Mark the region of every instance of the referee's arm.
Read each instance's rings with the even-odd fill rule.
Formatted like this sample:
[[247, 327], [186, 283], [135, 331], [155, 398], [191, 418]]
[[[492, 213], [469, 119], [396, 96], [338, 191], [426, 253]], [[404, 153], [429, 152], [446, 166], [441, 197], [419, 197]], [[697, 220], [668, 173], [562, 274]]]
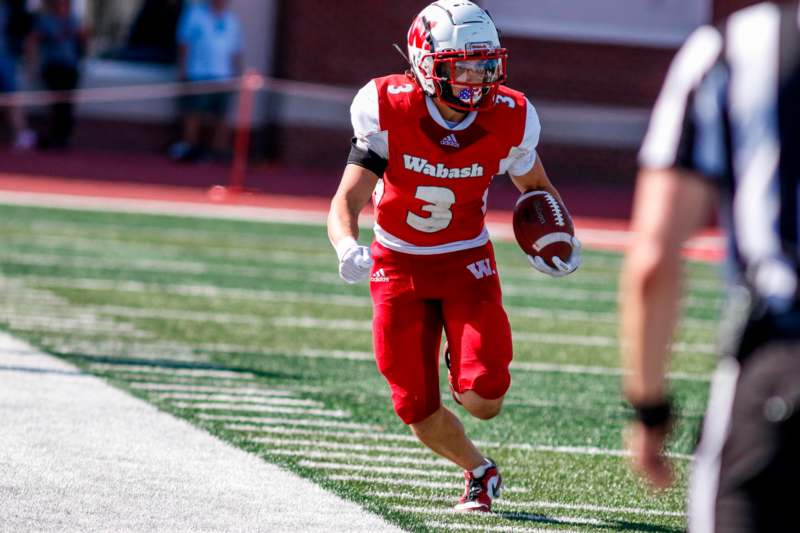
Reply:
[[[623, 364], [626, 371], [623, 383], [624, 394], [633, 406], [640, 410], [655, 409], [668, 403], [665, 378], [669, 348], [678, 316], [681, 291], [681, 245], [707, 221], [715, 194], [708, 182], [692, 178], [690, 172], [680, 169], [642, 169], [638, 179], [632, 226], [635, 237], [624, 264], [621, 279], [621, 335], [623, 347]], [[662, 453], [670, 422], [667, 415], [665, 421], [654, 420], [652, 425], [640, 419], [634, 421], [629, 429], [627, 445], [634, 455], [633, 466], [653, 485], [662, 489], [672, 482], [671, 471]]]
[[637, 414], [627, 433], [627, 445], [633, 454], [633, 467], [655, 487], [664, 488], [672, 482], [672, 471], [664, 456], [664, 443], [670, 430], [671, 414], [665, 377], [668, 365], [669, 347], [677, 322], [681, 292], [682, 245], [685, 241], [708, 221], [716, 195], [715, 187], [696, 172], [704, 165], [695, 165], [694, 146], [708, 131], [705, 125], [696, 123], [694, 109], [697, 92], [719, 57], [720, 47], [719, 35], [714, 28], [705, 27], [696, 32], [676, 56], [653, 114], [649, 131], [640, 155], [641, 169], [637, 182], [632, 221], [633, 240], [624, 263], [620, 283], [620, 299], [622, 363], [625, 369], [622, 390]]

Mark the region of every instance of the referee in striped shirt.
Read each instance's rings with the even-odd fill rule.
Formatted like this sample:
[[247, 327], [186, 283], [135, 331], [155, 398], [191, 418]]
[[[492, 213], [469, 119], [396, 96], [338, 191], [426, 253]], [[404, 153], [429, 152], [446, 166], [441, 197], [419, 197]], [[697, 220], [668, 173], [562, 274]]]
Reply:
[[689, 532], [800, 532], [800, 301], [797, 281], [800, 276], [800, 185], [800, 12], [797, 1], [787, 4], [763, 3], [738, 12], [717, 27], [705, 26], [695, 31], [675, 58], [658, 101], [640, 155], [641, 172], [638, 179], [633, 218], [634, 240], [621, 277], [621, 298], [623, 362], [627, 370], [622, 387], [636, 414], [627, 436], [635, 469], [658, 488], [671, 483], [671, 470], [662, 450], [673, 417], [665, 380], [669, 346], [679, 312], [682, 243], [707, 222], [716, 205], [730, 244], [726, 271], [728, 289], [720, 346], [721, 358], [712, 383], [708, 409], [694, 463], [689, 490]]

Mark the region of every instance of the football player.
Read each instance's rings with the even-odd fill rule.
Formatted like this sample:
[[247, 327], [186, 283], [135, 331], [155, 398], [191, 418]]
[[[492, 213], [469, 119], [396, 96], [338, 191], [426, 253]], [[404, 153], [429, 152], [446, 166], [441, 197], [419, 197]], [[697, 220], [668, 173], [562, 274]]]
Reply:
[[[508, 173], [520, 192], [543, 188], [560, 199], [536, 153], [541, 127], [536, 111], [523, 94], [505, 87], [508, 51], [501, 47], [497, 29], [488, 13], [470, 1], [440, 0], [424, 8], [413, 22], [407, 37], [409, 72], [372, 79], [355, 97], [350, 111], [355, 135], [347, 164], [328, 216], [328, 233], [339, 259], [339, 274], [345, 282], [356, 283], [369, 277], [374, 314], [373, 339], [378, 368], [390, 386], [394, 409], [423, 444], [465, 470], [466, 489], [455, 509], [469, 511], [490, 511], [493, 498], [499, 495], [502, 480], [496, 463], [485, 457], [466, 435], [459, 418], [441, 404], [437, 364], [443, 330], [447, 339], [445, 354], [452, 397], [472, 415], [483, 420], [497, 416], [510, 383], [509, 365], [512, 357], [511, 330], [501, 299], [501, 291], [492, 246], [484, 223], [488, 187], [494, 175]], [[540, 258], [529, 258], [533, 267], [555, 278], [571, 273], [581, 264], [580, 243], [574, 240], [572, 257], [551, 267]], [[358, 214], [372, 196], [375, 209], [374, 241], [370, 248], [358, 244]]]

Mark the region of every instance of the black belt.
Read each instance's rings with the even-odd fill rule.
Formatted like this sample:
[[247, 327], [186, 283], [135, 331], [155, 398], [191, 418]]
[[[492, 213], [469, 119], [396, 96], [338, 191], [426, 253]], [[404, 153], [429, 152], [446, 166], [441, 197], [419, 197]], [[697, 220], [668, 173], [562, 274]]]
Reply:
[[755, 349], [764, 344], [771, 341], [789, 340], [800, 339], [800, 309], [793, 309], [787, 312], [775, 314], [771, 313], [751, 317], [746, 325], [741, 338], [741, 343], [738, 353], [738, 359], [745, 360]]

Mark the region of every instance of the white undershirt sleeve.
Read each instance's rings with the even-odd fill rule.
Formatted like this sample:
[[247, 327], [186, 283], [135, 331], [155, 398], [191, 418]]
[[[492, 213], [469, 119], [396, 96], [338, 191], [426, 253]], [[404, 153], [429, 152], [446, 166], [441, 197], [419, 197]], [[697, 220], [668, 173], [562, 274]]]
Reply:
[[511, 148], [508, 157], [500, 161], [499, 173], [503, 173], [507, 172], [511, 175], [516, 176], [521, 176], [528, 173], [533, 167], [537, 157], [536, 150], [541, 134], [541, 125], [538, 114], [530, 101], [526, 99], [527, 103], [525, 129], [522, 141], [519, 145]]
[[375, 82], [371, 80], [356, 94], [350, 108], [351, 120], [357, 147], [365, 150], [369, 150], [388, 160], [388, 132], [380, 130], [378, 94]]

